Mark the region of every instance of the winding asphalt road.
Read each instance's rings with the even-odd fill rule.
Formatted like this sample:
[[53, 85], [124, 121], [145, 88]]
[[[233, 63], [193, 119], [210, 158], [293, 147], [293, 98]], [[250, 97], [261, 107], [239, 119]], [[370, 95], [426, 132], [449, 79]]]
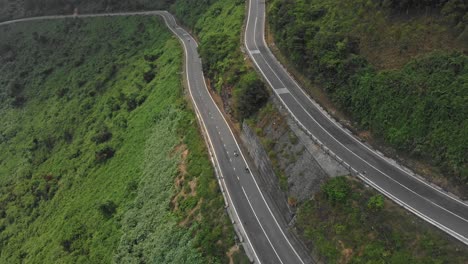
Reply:
[[468, 245], [468, 204], [429, 184], [404, 168], [362, 143], [348, 131], [342, 127], [335, 121], [315, 102], [307, 95], [276, 59], [265, 42], [265, 0], [249, 0], [249, 11], [245, 34], [245, 45], [249, 55], [256, 66], [290, 114], [311, 137], [315, 141], [324, 145], [326, 150], [353, 173], [370, 185], [391, 199], [423, 219], [441, 229], [462, 242]]
[[282, 222], [275, 212], [275, 208], [265, 198], [254, 176], [255, 172], [251, 170], [233, 133], [223, 115], [215, 103], [209, 92], [203, 75], [201, 62], [197, 50], [198, 45], [193, 37], [182, 28], [178, 26], [173, 16], [166, 11], [149, 11], [147, 12], [129, 12], [124, 13], [53, 16], [35, 17], [2, 22], [0, 26], [29, 21], [47, 20], [80, 17], [80, 18], [93, 17], [144, 15], [157, 15], [162, 17], [169, 28], [180, 40], [185, 51], [185, 77], [194, 107], [205, 137], [226, 203], [226, 207], [236, 228], [240, 234], [242, 241], [249, 256], [257, 263], [275, 263], [290, 264], [311, 262], [306, 254], [297, 252], [290, 241], [290, 235], [285, 223]]

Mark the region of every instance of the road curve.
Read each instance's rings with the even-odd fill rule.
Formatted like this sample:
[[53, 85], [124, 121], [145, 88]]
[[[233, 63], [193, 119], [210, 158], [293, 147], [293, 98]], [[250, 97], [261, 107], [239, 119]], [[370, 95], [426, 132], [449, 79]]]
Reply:
[[308, 96], [279, 62], [269, 49], [265, 41], [265, 0], [249, 0], [248, 16], [245, 32], [245, 47], [250, 57], [273, 91], [296, 121], [311, 137], [316, 142], [324, 145], [324, 149], [351, 171], [355, 175], [400, 205], [464, 243], [468, 246], [468, 204], [449, 194], [429, 184], [408, 170], [404, 168], [365, 145], [335, 121], [314, 101]]
[[[240, 233], [246, 251], [255, 263], [263, 263], [302, 264], [311, 261], [306, 254], [297, 252], [290, 242], [290, 234], [273, 207], [264, 196], [254, 176], [254, 170], [246, 170], [249, 166], [239, 145], [230, 127], [208, 91], [202, 70], [201, 60], [197, 51], [198, 46], [194, 38], [182, 28], [178, 26], [174, 17], [166, 11], [148, 11], [146, 12], [133, 12], [98, 14], [51, 16], [37, 17], [1, 22], [0, 26], [29, 21], [47, 20], [80, 17], [80, 18], [93, 17], [144, 15], [157, 15], [162, 17], [169, 28], [179, 39], [183, 46], [185, 53], [185, 76], [189, 92], [211, 156], [226, 203], [227, 208], [235, 225]], [[235, 151], [241, 155], [234, 155]]]

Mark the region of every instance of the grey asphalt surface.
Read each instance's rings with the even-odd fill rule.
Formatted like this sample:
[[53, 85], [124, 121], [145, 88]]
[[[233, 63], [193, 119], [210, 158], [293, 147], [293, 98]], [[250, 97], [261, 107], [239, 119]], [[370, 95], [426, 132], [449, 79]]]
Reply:
[[245, 35], [245, 45], [250, 57], [258, 69], [292, 116], [303, 128], [316, 138], [341, 160], [362, 179], [367, 183], [399, 204], [428, 222], [436, 226], [462, 242], [468, 245], [468, 204], [453, 197], [413, 175], [369, 148], [327, 116], [310, 97], [306, 95], [302, 89], [280, 64], [269, 49], [264, 40], [265, 18], [265, 0], [250, 0], [248, 18]]
[[[229, 126], [209, 93], [203, 75], [201, 61], [198, 54], [196, 41], [182, 28], [178, 26], [173, 16], [166, 11], [149, 11], [147, 12], [132, 12], [105, 14], [95, 14], [77, 15], [81, 18], [94, 17], [144, 15], [158, 15], [163, 17], [170, 30], [178, 37], [183, 45], [186, 56], [186, 67], [184, 72], [196, 113], [201, 123], [213, 155], [213, 160], [220, 176], [219, 182], [225, 189], [224, 195], [234, 215], [233, 219], [243, 235], [243, 240], [256, 263], [282, 263], [286, 264], [305, 263], [303, 259], [290, 243], [288, 231], [284, 224], [276, 214], [275, 209], [269, 205], [258, 185], [252, 170], [246, 171], [249, 166]], [[76, 17], [70, 14], [63, 16], [51, 16], [28, 18], [2, 22], [0, 26], [21, 22], [70, 18]], [[234, 155], [234, 151], [241, 155]]]
[[[246, 232], [248, 242], [253, 248], [258, 263], [304, 263], [291, 245], [285, 233], [284, 228], [276, 219], [273, 211], [267, 203], [250, 169], [246, 171], [248, 165], [229, 126], [208, 91], [203, 75], [201, 62], [198, 54], [195, 40], [183, 29], [177, 26], [173, 17], [167, 13], [163, 13], [169, 27], [182, 41], [186, 51], [186, 73], [190, 92], [199, 116], [203, 123], [215, 156], [217, 164], [221, 172], [229, 196]], [[236, 157], [233, 151], [237, 151], [240, 155]]]

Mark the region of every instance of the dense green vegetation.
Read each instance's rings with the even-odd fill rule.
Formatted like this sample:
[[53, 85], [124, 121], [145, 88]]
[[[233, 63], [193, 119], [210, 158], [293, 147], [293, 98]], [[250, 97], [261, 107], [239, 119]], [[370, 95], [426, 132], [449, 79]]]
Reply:
[[331, 179], [322, 186], [322, 190], [310, 200], [300, 205], [297, 215], [297, 225], [301, 235], [310, 247], [315, 248], [323, 260], [330, 263], [465, 263], [468, 256], [468, 249], [462, 244], [454, 241], [441, 231], [434, 229], [427, 223], [408, 213], [379, 194], [365, 187], [360, 183], [350, 178], [339, 177]]
[[118, 1], [114, 0], [110, 1], [76, 0], [19, 0], [12, 1], [8, 0], [0, 0], [0, 21], [8, 20], [14, 18], [34, 16], [45, 15], [68, 14], [73, 14], [76, 8], [79, 13], [117, 12], [120, 11], [131, 11], [166, 9], [175, 0], [120, 0]]
[[[363, 184], [355, 178], [345, 177], [329, 178], [321, 185], [319, 191], [305, 200], [297, 200], [288, 189], [288, 179], [285, 175], [286, 166], [303, 163], [296, 157], [301, 155], [302, 151], [296, 152], [290, 151], [290, 146], [277, 138], [288, 135], [291, 144], [297, 144], [298, 140], [289, 129], [284, 116], [270, 102], [248, 121], [249, 125], [254, 129], [262, 144], [269, 156], [280, 186], [288, 195], [288, 202], [292, 208], [296, 208], [297, 221], [295, 226], [299, 236], [314, 256], [325, 263], [457, 263], [465, 263], [468, 256], [468, 248], [459, 242], [423, 220], [413, 215]], [[307, 169], [311, 170], [309, 165], [303, 165]]]
[[179, 72], [182, 65], [182, 53], [179, 43], [156, 18], [140, 17], [119, 18], [71, 19], [62, 21], [25, 23], [0, 28], [0, 167], [0, 263], [111, 263], [227, 263], [226, 251], [232, 246], [234, 233], [223, 208], [224, 204], [203, 142], [197, 129], [196, 121], [183, 96]]
[[255, 74], [248, 72], [253, 70], [248, 68], [244, 61], [244, 57], [240, 49], [241, 44], [240, 39], [245, 10], [245, 2], [239, 0], [233, 1], [225, 0], [196, 2], [198, 1], [177, 0], [172, 8], [175, 14], [184, 24], [192, 29], [199, 39], [200, 45], [199, 50], [203, 63], [203, 69], [206, 76], [211, 82], [211, 86], [223, 99], [226, 112], [232, 115], [235, 119], [242, 120], [254, 114], [258, 109], [264, 105], [268, 96], [265, 87]]
[[445, 20], [455, 27], [456, 31], [459, 33], [464, 33], [465, 37], [468, 32], [463, 32], [466, 30], [468, 19], [468, 3], [464, 0], [395, 0], [381, 0], [381, 5], [384, 7], [390, 8], [391, 11], [396, 12], [400, 12], [404, 11], [407, 15], [411, 11], [419, 10], [427, 13], [433, 10], [439, 11], [443, 15]]
[[274, 0], [269, 7], [269, 20], [277, 45], [297, 69], [308, 78], [320, 84], [333, 101], [356, 121], [359, 128], [371, 131], [377, 138], [381, 138], [391, 146], [420, 160], [428, 161], [460, 187], [461, 192], [468, 191], [468, 118], [468, 55], [462, 53], [468, 51], [466, 22], [468, 6], [457, 0], [443, 1], [367, 1], [359, 0], [347, 1], [329, 0], [325, 1], [305, 0], [290, 1]]
[[241, 120], [255, 113], [264, 103], [266, 99], [266, 88], [257, 80], [258, 87], [245, 92], [251, 94], [257, 98], [258, 103], [252, 106], [250, 101], [246, 101], [249, 97], [243, 96], [244, 91], [243, 87], [248, 87], [250, 79], [257, 78], [254, 74], [244, 77], [248, 71], [243, 61], [244, 57], [240, 50], [240, 40], [245, 8], [245, 2], [240, 0], [233, 1], [223, 0], [216, 1], [212, 0], [200, 1], [176, 0], [159, 0], [151, 1], [147, 0], [129, 1], [95, 1], [83, 0], [79, 1], [67, 0], [62, 1], [50, 0], [24, 0], [18, 1], [0, 0], [0, 21], [16, 18], [52, 14], [72, 14], [76, 7], [79, 13], [93, 13], [146, 10], [168, 9], [173, 11], [176, 16], [186, 26], [194, 30], [194, 33], [200, 38], [200, 53], [203, 59], [203, 66], [205, 74], [211, 82], [213, 89], [217, 91], [222, 98], [227, 111], [233, 118]]

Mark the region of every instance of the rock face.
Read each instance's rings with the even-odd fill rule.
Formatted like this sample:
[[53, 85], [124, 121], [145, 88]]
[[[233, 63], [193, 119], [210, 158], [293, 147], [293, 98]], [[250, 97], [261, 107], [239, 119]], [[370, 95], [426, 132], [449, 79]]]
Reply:
[[276, 205], [277, 208], [280, 212], [286, 222], [289, 222], [292, 218], [292, 208], [289, 207], [287, 203], [287, 194], [281, 190], [278, 177], [276, 175], [271, 162], [259, 139], [249, 126], [244, 122], [243, 124], [241, 138], [251, 157], [258, 173], [256, 175], [260, 176], [258, 180], [263, 183], [259, 185], [263, 187], [263, 190]]
[[276, 99], [272, 97], [271, 102], [275, 106], [271, 114], [258, 118], [255, 130], [246, 123], [243, 124], [241, 138], [256, 166], [262, 179], [266, 184], [268, 193], [276, 200], [282, 200], [277, 202], [284, 212], [291, 212], [290, 208], [284, 210], [284, 204], [289, 201], [289, 205], [308, 199], [316, 192], [319, 191], [321, 183], [329, 177], [333, 177], [348, 174], [347, 170], [326, 154], [302, 131], [292, 118], [288, 116], [286, 111]]

